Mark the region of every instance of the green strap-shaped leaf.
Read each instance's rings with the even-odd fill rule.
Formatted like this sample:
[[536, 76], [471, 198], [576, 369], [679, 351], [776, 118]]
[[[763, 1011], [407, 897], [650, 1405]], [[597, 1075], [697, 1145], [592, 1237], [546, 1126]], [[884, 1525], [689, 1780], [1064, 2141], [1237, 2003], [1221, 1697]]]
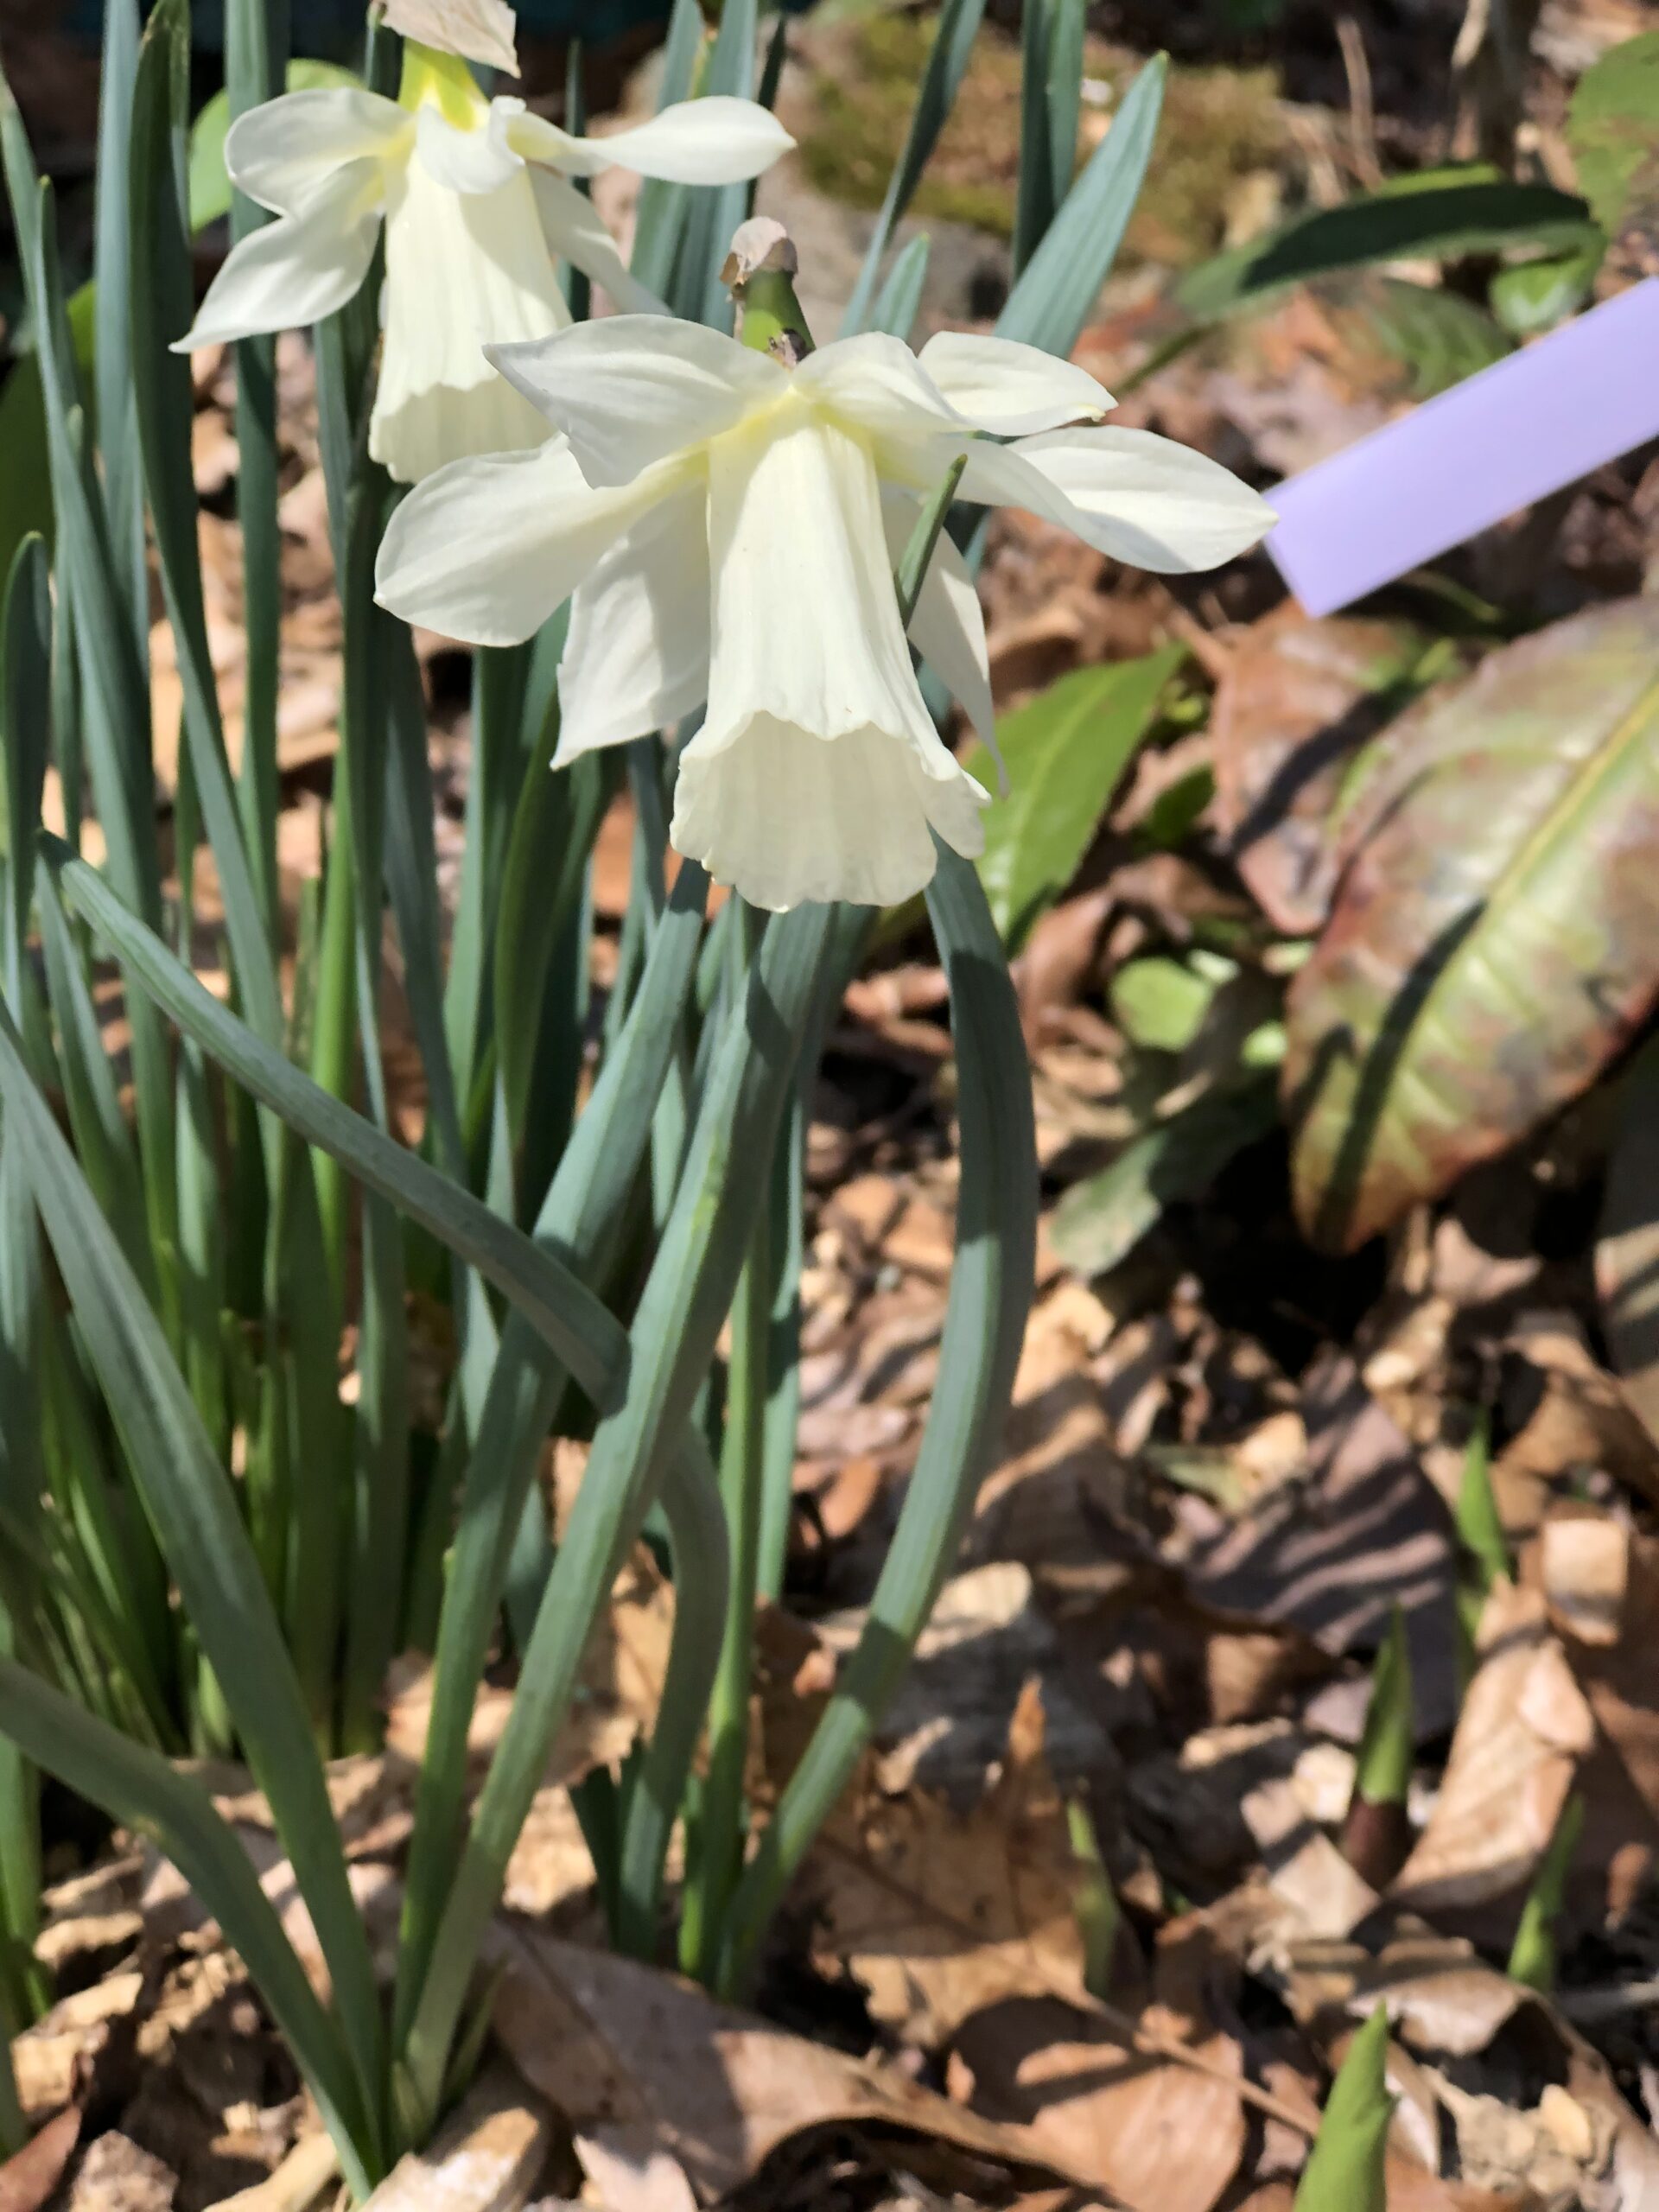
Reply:
[[[987, 817], [986, 846], [978, 868], [995, 920], [1010, 950], [1016, 949], [1046, 906], [1069, 885], [1093, 839], [1107, 804], [1153, 728], [1170, 680], [1185, 658], [1185, 648], [1177, 643], [1134, 660], [1073, 671], [1001, 722], [998, 734], [1011, 786], [1007, 796]], [[965, 764], [983, 779], [995, 773], [984, 748], [975, 747]]]
[[128, 203], [131, 118], [140, 37], [137, 0], [106, 0], [99, 86], [96, 200], [93, 227], [94, 379], [98, 433], [116, 575], [136, 649], [146, 655], [149, 622], [149, 586], [145, 559], [143, 487], [137, 448], [132, 378], [130, 312], [136, 273], [129, 257]]
[[1011, 292], [995, 326], [998, 334], [1031, 343], [1065, 358], [1075, 346], [1111, 270], [1144, 180], [1160, 116], [1168, 66], [1161, 54], [1143, 65], [1109, 129], [1077, 179]]
[[49, 721], [51, 632], [50, 580], [45, 546], [40, 537], [30, 536], [20, 545], [11, 564], [0, 603], [0, 793], [3, 799], [3, 842], [6, 895], [0, 981], [15, 1011], [19, 1008], [22, 983], [22, 957], [29, 933], [35, 873], [35, 850], [47, 761]]
[[1356, 2035], [1327, 2100], [1319, 2133], [1295, 2196], [1295, 2212], [1386, 2212], [1385, 2151], [1393, 2101], [1385, 2088], [1389, 2013], [1380, 2005]]
[[383, 2026], [367, 1942], [351, 1892], [331, 1808], [290, 1660], [225, 1471], [216, 1459], [154, 1314], [54, 1120], [29, 1077], [10, 1019], [0, 1013], [0, 1091], [8, 1138], [28, 1153], [35, 1202], [80, 1324], [84, 1340], [180, 1592], [185, 1613], [214, 1670], [289, 1855], [330, 1969], [367, 2113], [376, 2114]]
[[379, 2177], [379, 2162], [371, 2153], [355, 2082], [338, 2027], [321, 2007], [241, 1844], [198, 1782], [177, 1771], [159, 1754], [135, 1745], [10, 1658], [0, 1658], [0, 1730], [43, 1768], [128, 1827], [152, 1839], [184, 1875], [243, 1959], [314, 2092], [354, 2192], [364, 2196]]
[[176, 181], [185, 123], [177, 104], [182, 66], [188, 66], [188, 21], [178, 0], [161, 0], [146, 29], [139, 58], [132, 112], [130, 249], [132, 276], [132, 378], [145, 480], [183, 690], [183, 720], [196, 796], [219, 875], [238, 994], [253, 1028], [273, 1046], [283, 1038], [283, 1012], [264, 906], [251, 869], [229, 767], [208, 640], [200, 560], [191, 444], [194, 410], [188, 361], [168, 348], [188, 325], [191, 315], [191, 266]]
[[809, 906], [772, 922], [718, 1048], [680, 1187], [629, 1333], [627, 1394], [600, 1423], [583, 1481], [533, 1627], [511, 1715], [475, 1809], [405, 2050], [406, 2080], [417, 2112], [430, 2112], [441, 2090], [478, 1948], [569, 1696], [592, 1624], [659, 1484], [667, 1457], [702, 1382], [740, 1272], [765, 1185], [740, 1165], [769, 1155], [817, 979], [830, 917], [825, 908]]
[[872, 299], [894, 228], [913, 197], [927, 163], [954, 106], [983, 16], [984, 0], [944, 0], [939, 10], [933, 42], [918, 89], [906, 143], [892, 174], [860, 273], [842, 318], [840, 335], [852, 335], [868, 327]]
[[1446, 260], [1522, 247], [1566, 253], [1594, 246], [1601, 236], [1583, 200], [1546, 185], [1513, 182], [1486, 166], [1472, 166], [1415, 173], [1333, 207], [1303, 215], [1264, 237], [1229, 251], [1192, 270], [1177, 287], [1176, 298], [1189, 315], [1206, 321], [1255, 308], [1285, 287], [1341, 270], [1412, 257]]

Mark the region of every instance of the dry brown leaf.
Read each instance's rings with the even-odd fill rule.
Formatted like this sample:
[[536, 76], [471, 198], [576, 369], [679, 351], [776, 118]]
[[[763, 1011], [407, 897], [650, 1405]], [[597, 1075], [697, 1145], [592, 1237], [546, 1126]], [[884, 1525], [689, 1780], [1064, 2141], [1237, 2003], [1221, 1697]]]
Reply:
[[1001, 1772], [971, 1812], [961, 1815], [944, 1800], [919, 1789], [845, 1808], [831, 1821], [806, 1863], [801, 1879], [819, 1917], [814, 1943], [830, 1959], [844, 1964], [868, 1990], [874, 2016], [925, 2049], [943, 2050], [975, 2012], [1013, 1996], [1081, 1994], [1084, 1955], [1073, 1906], [1077, 1878], [1061, 1799], [1044, 1756], [1042, 1704], [1033, 1681], [1020, 1695]]
[[597, 2122], [632, 2126], [677, 2161], [706, 2204], [747, 2183], [777, 2146], [810, 2127], [863, 2125], [909, 2131], [1002, 2165], [1045, 2166], [1060, 2177], [1076, 2179], [1027, 2149], [1016, 2132], [982, 2120], [876, 2061], [859, 2061], [713, 1999], [701, 1989], [634, 1961], [567, 1943], [525, 1925], [498, 1923], [490, 1940], [489, 1961], [502, 1972], [493, 2015], [496, 2034], [519, 2071], [583, 2133]]
[[1377, 1895], [1312, 1817], [1305, 1795], [1298, 1789], [1294, 1777], [1279, 1777], [1259, 1785], [1243, 1798], [1240, 1809], [1262, 1856], [1269, 1888], [1293, 1910], [1301, 1932], [1312, 1937], [1345, 1937], [1367, 1917], [1378, 1903]]
[[26, 2117], [34, 2123], [61, 2110], [76, 2098], [81, 2080], [109, 2042], [118, 2024], [130, 2017], [140, 2000], [144, 1978], [142, 1968], [132, 1968], [112, 1974], [61, 1999], [11, 2043], [11, 2057], [19, 2100]]
[[1522, 1565], [1528, 1575], [1535, 1575], [1599, 1731], [1598, 1751], [1580, 1779], [1588, 1819], [1580, 1860], [1592, 1866], [1610, 1865], [1620, 1847], [1651, 1850], [1659, 1841], [1659, 1683], [1652, 1656], [1659, 1633], [1659, 1543], [1589, 1506], [1576, 1504], [1553, 1512]]
[[1230, 844], [1239, 871], [1275, 926], [1294, 936], [1317, 931], [1325, 918], [1338, 868], [1338, 853], [1326, 825], [1345, 766], [1387, 716], [1382, 678], [1396, 673], [1411, 634], [1399, 625], [1357, 618], [1315, 620], [1290, 601], [1245, 632], [1217, 687], [1210, 732], [1217, 788], [1211, 817]]
[[[652, 1725], [659, 1704], [673, 1622], [672, 1589], [642, 1548], [624, 1570], [583, 1656], [580, 1686], [549, 1760], [548, 1780], [572, 1783], [598, 1766], [620, 1764], [641, 1731]], [[396, 1662], [387, 1687], [386, 1752], [414, 1769], [422, 1758], [431, 1705], [431, 1662], [420, 1655], [408, 1655]], [[474, 1707], [468, 1738], [469, 1758], [480, 1769], [493, 1752], [512, 1706], [512, 1688], [486, 1683]]]
[[[1245, 2109], [1225, 2080], [1124, 2049], [1106, 2024], [1048, 1999], [1020, 1999], [1002, 2003], [971, 2023], [958, 2045], [986, 2108], [1019, 2125], [1033, 2151], [1111, 2190], [1135, 2212], [1211, 2212], [1235, 2177], [1248, 2139]], [[1238, 2045], [1224, 2035], [1193, 2045], [1194, 2056], [1217, 2071], [1242, 2071]]]
[[112, 2129], [97, 2137], [86, 2149], [67, 2192], [66, 2212], [170, 2212], [179, 2182], [170, 2168], [125, 2133]]
[[605, 2212], [696, 2212], [696, 2198], [683, 2168], [653, 2138], [652, 2128], [637, 2125], [597, 2126], [588, 2133], [577, 2133], [574, 2145], [582, 2166]]
[[1488, 1600], [1477, 1643], [1482, 1661], [1466, 1691], [1439, 1796], [1425, 1830], [1390, 1889], [1395, 1903], [1418, 1912], [1441, 1914], [1520, 1895], [1549, 1844], [1578, 1767], [1594, 1740], [1594, 1722], [1559, 1640], [1550, 1632], [1541, 1597], [1499, 1582]]
[[1523, 1316], [1508, 1338], [1505, 1413], [1522, 1414], [1499, 1462], [1553, 1481], [1581, 1468], [1603, 1469], [1651, 1503], [1659, 1503], [1659, 1444], [1626, 1397], [1618, 1380], [1603, 1367], [1589, 1346], [1581, 1324], [1571, 1313], [1550, 1312]]
[[509, 2068], [498, 2064], [480, 2077], [424, 2152], [407, 2154], [365, 2202], [363, 2212], [513, 2212], [530, 2197], [552, 2141], [551, 2115]]
[[1297, 1626], [1332, 1656], [1376, 1647], [1396, 1604], [1406, 1616], [1420, 1735], [1451, 1725], [1455, 1707], [1452, 1542], [1445, 1506], [1394, 1420], [1367, 1392], [1350, 1357], [1332, 1353], [1316, 1363], [1303, 1387], [1310, 1461], [1306, 1482], [1281, 1486], [1261, 1506], [1200, 1549], [1185, 1570], [1195, 1596], [1220, 1612]]
[[1101, 1525], [1122, 1510], [1128, 1477], [1101, 1385], [1089, 1371], [1089, 1359], [1103, 1347], [1090, 1337], [1111, 1322], [1093, 1298], [1085, 1307], [1058, 1292], [1035, 1306], [1027, 1325], [1003, 1441], [1003, 1454], [980, 1487], [968, 1554], [973, 1560], [1015, 1560], [1041, 1573], [1045, 1568], [1072, 1567], [1099, 1554]]
[[[879, 1789], [894, 1799], [915, 1786], [966, 1812], [980, 1800], [1020, 1726], [1020, 1702], [1041, 1682], [1039, 1713], [1046, 1761], [1070, 1789], [1116, 1789], [1121, 1780], [1121, 1765], [1096, 1713], [1067, 1686], [1057, 1632], [1037, 1604], [1032, 1577], [1024, 1566], [1005, 1560], [971, 1568], [947, 1583], [919, 1639], [909, 1670], [874, 1734]], [[815, 1624], [821, 1645], [837, 1659], [849, 1654], [868, 1618], [864, 1608], [824, 1617]]]

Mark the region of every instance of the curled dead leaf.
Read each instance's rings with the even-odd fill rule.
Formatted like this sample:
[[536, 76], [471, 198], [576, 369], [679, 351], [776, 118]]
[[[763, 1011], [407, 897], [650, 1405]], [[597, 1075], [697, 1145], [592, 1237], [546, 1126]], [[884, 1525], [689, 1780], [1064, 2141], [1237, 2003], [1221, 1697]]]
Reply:
[[1439, 1915], [1520, 1895], [1540, 1862], [1555, 1828], [1580, 1761], [1592, 1750], [1594, 1720], [1558, 1639], [1550, 1632], [1541, 1596], [1498, 1583], [1488, 1601], [1477, 1641], [1481, 1662], [1465, 1697], [1439, 1797], [1423, 1833], [1390, 1890], [1395, 1902], [1417, 1912]]

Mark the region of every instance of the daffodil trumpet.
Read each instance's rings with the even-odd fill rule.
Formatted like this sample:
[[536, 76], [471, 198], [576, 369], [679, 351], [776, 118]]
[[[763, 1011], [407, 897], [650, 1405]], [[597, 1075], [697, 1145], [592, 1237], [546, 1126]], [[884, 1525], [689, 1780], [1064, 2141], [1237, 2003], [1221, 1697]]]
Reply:
[[384, 349], [370, 429], [370, 453], [401, 481], [416, 481], [458, 457], [531, 448], [548, 436], [546, 418], [491, 365], [486, 343], [533, 344], [569, 326], [556, 264], [567, 260], [601, 286], [619, 308], [662, 315], [663, 304], [632, 278], [590, 200], [569, 181], [614, 166], [676, 182], [715, 184], [753, 179], [793, 143], [769, 111], [751, 102], [719, 95], [671, 105], [645, 124], [594, 140], [573, 136], [531, 112], [517, 96], [486, 98], [461, 58], [409, 40], [397, 100], [356, 88], [313, 88], [284, 94], [238, 118], [226, 137], [226, 163], [237, 187], [276, 216], [233, 246], [176, 351], [315, 322], [345, 305], [364, 283], [385, 226]]
[[671, 840], [753, 904], [780, 912], [808, 899], [892, 905], [925, 886], [934, 869], [932, 834], [969, 858], [982, 849], [985, 791], [945, 746], [924, 702], [909, 648], [916, 645], [989, 744], [995, 736], [982, 618], [970, 574], [947, 538], [938, 543], [906, 631], [890, 576], [921, 505], [958, 461], [961, 499], [1029, 509], [1122, 562], [1162, 573], [1208, 569], [1249, 548], [1273, 520], [1261, 497], [1209, 458], [1145, 430], [1099, 428], [1112, 398], [1084, 369], [1016, 341], [946, 331], [914, 353], [895, 337], [868, 333], [811, 350], [795, 307], [757, 312], [756, 279], [791, 276], [793, 249], [756, 245], [747, 226], [734, 245], [739, 296], [749, 294], [737, 340], [701, 326], [629, 314], [487, 350], [505, 378], [560, 434], [538, 451], [457, 462], [424, 482], [392, 518], [378, 558], [377, 595], [404, 618], [478, 645], [521, 641], [570, 598], [557, 765], [707, 711], [679, 758]]

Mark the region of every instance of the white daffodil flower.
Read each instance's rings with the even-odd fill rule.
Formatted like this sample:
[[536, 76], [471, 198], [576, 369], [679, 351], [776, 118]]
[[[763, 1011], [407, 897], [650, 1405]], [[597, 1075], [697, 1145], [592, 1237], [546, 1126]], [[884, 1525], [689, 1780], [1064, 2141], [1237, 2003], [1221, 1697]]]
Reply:
[[[1163, 573], [1210, 569], [1254, 544], [1274, 518], [1260, 497], [1207, 457], [1142, 430], [1092, 428], [1113, 402], [1084, 370], [1011, 340], [941, 333], [917, 355], [896, 338], [868, 334], [831, 343], [793, 365], [701, 326], [626, 315], [490, 351], [505, 377], [563, 434], [537, 453], [459, 462], [423, 483], [391, 518], [377, 570], [380, 601], [404, 618], [480, 645], [524, 639], [569, 596], [573, 607], [560, 677], [563, 722], [557, 761], [667, 726], [707, 702], [706, 718], [679, 758], [671, 842], [753, 904], [780, 912], [807, 899], [895, 904], [926, 884], [936, 864], [930, 830], [969, 857], [982, 850], [985, 792], [944, 746], [923, 702], [890, 575], [922, 505], [962, 457], [961, 499], [1034, 510], [1118, 560]], [[993, 721], [982, 616], [966, 566], [942, 537], [910, 624], [910, 637], [989, 742]]]
[[592, 205], [568, 180], [617, 165], [671, 181], [719, 184], [755, 177], [794, 142], [758, 104], [719, 95], [670, 106], [649, 122], [595, 140], [575, 137], [531, 113], [518, 98], [486, 99], [462, 60], [408, 41], [397, 101], [356, 89], [310, 89], [283, 95], [239, 117], [226, 137], [226, 162], [235, 184], [278, 218], [246, 235], [230, 252], [178, 351], [313, 322], [342, 307], [363, 284], [383, 221], [385, 228], [385, 346], [370, 429], [370, 452], [397, 479], [413, 482], [460, 456], [531, 447], [548, 436], [544, 418], [489, 365], [484, 342], [542, 340], [569, 324], [555, 258], [568, 260], [602, 286], [619, 308], [661, 314], [662, 303], [632, 278]]

